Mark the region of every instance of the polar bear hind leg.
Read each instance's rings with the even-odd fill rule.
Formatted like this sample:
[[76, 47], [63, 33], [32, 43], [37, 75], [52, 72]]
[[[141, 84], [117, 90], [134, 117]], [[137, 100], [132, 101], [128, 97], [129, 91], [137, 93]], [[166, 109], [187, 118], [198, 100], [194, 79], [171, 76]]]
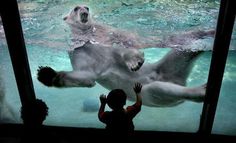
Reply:
[[143, 101], [147, 103], [151, 106], [155, 106], [157, 105], [163, 107], [170, 106], [174, 106], [179, 104], [186, 100], [196, 102], [203, 102], [204, 100], [205, 93], [206, 87], [205, 85], [197, 87], [187, 87], [179, 85], [173, 83], [167, 82], [156, 81], [149, 84], [144, 85], [142, 91], [142, 95], [146, 95], [143, 97]]
[[159, 75], [162, 77], [161, 81], [166, 81], [174, 83], [181, 85], [186, 85], [186, 81], [188, 77], [191, 72], [194, 65], [194, 63], [198, 57], [204, 52], [200, 51], [181, 51], [174, 49], [173, 49], [158, 62], [154, 65], [157, 73]]

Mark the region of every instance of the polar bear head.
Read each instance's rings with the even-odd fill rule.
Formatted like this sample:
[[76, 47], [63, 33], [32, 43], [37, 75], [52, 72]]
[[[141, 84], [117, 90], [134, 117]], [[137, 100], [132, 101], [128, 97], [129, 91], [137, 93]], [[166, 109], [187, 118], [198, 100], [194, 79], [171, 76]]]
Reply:
[[77, 6], [76, 6], [70, 11], [68, 15], [63, 18], [64, 21], [68, 24], [73, 27], [78, 28], [82, 30], [86, 30], [90, 28], [91, 28], [92, 24], [91, 26], [91, 20], [90, 16], [89, 9], [87, 6], [79, 5]]

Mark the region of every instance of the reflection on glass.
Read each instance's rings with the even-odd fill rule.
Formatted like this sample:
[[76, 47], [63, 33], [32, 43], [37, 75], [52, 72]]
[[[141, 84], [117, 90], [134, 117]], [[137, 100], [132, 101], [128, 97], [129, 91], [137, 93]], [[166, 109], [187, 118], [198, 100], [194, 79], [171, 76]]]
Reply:
[[17, 87], [14, 74], [10, 57], [7, 46], [4, 32], [2, 24], [1, 17], [0, 18], [0, 124], [3, 123], [21, 123], [20, 114], [20, 109], [21, 105]]
[[[103, 93], [106, 94], [110, 91], [98, 84], [91, 88], [49, 88], [45, 86], [37, 80], [37, 72], [38, 66], [49, 66], [59, 71], [72, 71], [72, 66], [67, 51], [71, 45], [71, 30], [63, 19], [76, 5], [86, 4], [89, 8], [93, 22], [96, 22], [103, 25], [108, 25], [115, 28], [136, 33], [144, 39], [149, 39], [151, 43], [160, 42], [158, 48], [152, 46], [142, 50], [145, 54], [145, 63], [153, 63], [161, 59], [166, 53], [170, 51], [170, 47], [185, 48], [196, 50], [199, 49], [206, 49], [211, 48], [213, 40], [212, 36], [202, 37], [196, 34], [193, 39], [190, 31], [207, 30], [214, 29], [216, 24], [219, 6], [219, 1], [179, 1], [165, 0], [155, 1], [129, 0], [124, 2], [115, 0], [105, 1], [91, 1], [65, 0], [61, 1], [59, 0], [50, 2], [45, 0], [36, 1], [24, 0], [18, 0], [24, 33], [33, 81], [37, 98], [43, 99], [47, 104], [49, 108], [49, 115], [44, 123], [51, 125], [67, 126], [88, 127], [103, 128], [103, 124], [99, 122], [97, 115], [99, 104], [99, 95]], [[173, 131], [194, 132], [198, 130], [200, 116], [202, 109], [202, 103], [198, 103], [188, 101], [173, 107], [167, 107], [163, 108], [143, 106], [142, 110], [138, 116], [133, 120], [137, 130], [152, 130]], [[206, 83], [211, 55], [211, 52], [205, 52], [199, 58], [194, 65], [193, 70], [187, 80], [187, 86], [193, 87]], [[129, 105], [134, 102], [130, 101], [126, 104]], [[160, 41], [165, 42], [162, 45]], [[117, 46], [117, 42], [113, 45]], [[171, 35], [174, 35], [174, 39]]]
[[236, 135], [236, 123], [235, 119], [236, 113], [236, 104], [235, 106], [236, 98], [236, 88], [235, 90], [236, 84], [236, 57], [236, 53], [235, 49], [236, 45], [236, 26], [234, 23], [234, 27], [230, 45], [230, 50], [228, 54], [225, 70], [222, 83], [221, 90], [218, 103], [214, 122], [212, 132], [216, 134], [235, 135]]

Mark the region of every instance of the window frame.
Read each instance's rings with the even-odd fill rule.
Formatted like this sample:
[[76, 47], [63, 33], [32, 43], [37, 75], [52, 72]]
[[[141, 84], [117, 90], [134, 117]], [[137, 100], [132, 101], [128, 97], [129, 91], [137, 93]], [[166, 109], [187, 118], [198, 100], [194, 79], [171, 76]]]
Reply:
[[[210, 67], [207, 84], [206, 94], [201, 116], [198, 134], [209, 135], [210, 136], [214, 120], [216, 109], [221, 87], [228, 52], [234, 23], [236, 10], [233, 5], [235, 5], [234, 0], [221, 0], [219, 13], [214, 42]], [[22, 106], [33, 103], [36, 98], [30, 70], [26, 48], [20, 18], [17, 0], [8, 0], [1, 3], [1, 15], [4, 29], [12, 63], [14, 72], [21, 101]]]

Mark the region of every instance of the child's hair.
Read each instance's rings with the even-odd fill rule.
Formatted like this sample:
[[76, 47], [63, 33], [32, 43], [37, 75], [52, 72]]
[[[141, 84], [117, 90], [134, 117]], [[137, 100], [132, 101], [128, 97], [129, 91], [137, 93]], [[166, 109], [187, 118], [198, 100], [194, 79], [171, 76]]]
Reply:
[[121, 89], [115, 89], [111, 91], [110, 91], [107, 97], [107, 102], [108, 106], [112, 109], [120, 109], [126, 104], [126, 100], [127, 96], [125, 92]]

